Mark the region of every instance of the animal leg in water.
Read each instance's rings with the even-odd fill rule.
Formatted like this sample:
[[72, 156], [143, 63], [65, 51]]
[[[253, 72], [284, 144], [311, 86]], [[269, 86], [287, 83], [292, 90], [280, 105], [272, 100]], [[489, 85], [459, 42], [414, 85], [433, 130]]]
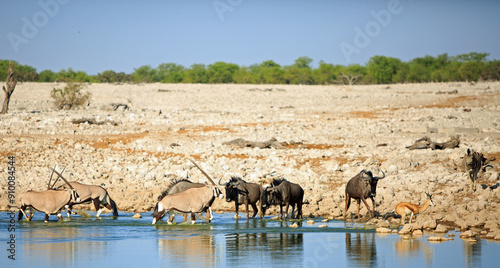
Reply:
[[171, 214], [173, 215], [170, 215], [167, 221], [168, 224], [172, 224], [173, 220], [175, 216], [175, 214]]
[[195, 213], [191, 213], [191, 221], [193, 225], [195, 222]]
[[212, 219], [213, 221], [213, 215], [211, 207], [209, 207], [208, 210], [209, 215], [210, 215], [209, 221], [210, 223]]
[[100, 202], [99, 198], [95, 198], [94, 200], [93, 198], [93, 202], [96, 212], [97, 212], [96, 217], [99, 217], [102, 212], [102, 209], [100, 207]]

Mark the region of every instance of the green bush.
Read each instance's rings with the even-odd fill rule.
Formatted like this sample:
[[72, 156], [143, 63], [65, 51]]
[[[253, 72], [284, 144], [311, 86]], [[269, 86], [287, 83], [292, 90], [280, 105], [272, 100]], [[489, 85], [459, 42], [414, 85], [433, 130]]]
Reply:
[[54, 103], [58, 109], [70, 109], [76, 107], [81, 106], [88, 102], [91, 96], [90, 92], [82, 92], [83, 85], [72, 82], [68, 82], [64, 89], [58, 89], [54, 88], [51, 92], [51, 96], [54, 100]]

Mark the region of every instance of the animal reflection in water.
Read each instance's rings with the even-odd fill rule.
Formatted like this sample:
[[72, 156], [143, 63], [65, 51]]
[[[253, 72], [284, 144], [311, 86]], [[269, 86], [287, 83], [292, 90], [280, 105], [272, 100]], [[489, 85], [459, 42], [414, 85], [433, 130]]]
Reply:
[[375, 233], [370, 234], [352, 233], [346, 233], [346, 237], [345, 241], [346, 245], [346, 251], [348, 258], [352, 260], [352, 264], [355, 266], [372, 267], [377, 266], [377, 254], [375, 240]]
[[196, 264], [195, 261], [204, 266], [213, 266], [216, 255], [215, 243], [213, 235], [198, 235], [194, 234], [188, 234], [181, 236], [169, 236], [168, 238], [158, 239], [158, 250], [159, 256], [168, 256], [170, 257], [175, 256], [176, 262], [182, 263], [184, 265], [191, 266], [188, 264]]
[[107, 253], [107, 241], [91, 240], [93, 241], [74, 239], [83, 236], [87, 236], [82, 229], [70, 227], [68, 228], [46, 228], [42, 226], [37, 226], [40, 228], [33, 228], [28, 232], [22, 232], [22, 241], [30, 241], [26, 242], [20, 243], [24, 256], [29, 256], [38, 262], [47, 263], [47, 259], [49, 263], [73, 263], [82, 257], [78, 256], [91, 256], [94, 258], [105, 257]]
[[428, 263], [432, 260], [432, 252], [427, 246], [425, 241], [421, 241], [418, 239], [410, 238], [412, 239], [405, 239], [401, 238], [400, 240], [395, 243], [395, 248], [397, 255], [401, 257], [404, 256], [416, 256], [421, 254], [425, 254], [426, 259]]
[[[273, 263], [277, 260], [284, 261], [281, 263], [302, 263], [303, 254], [299, 254], [304, 252], [304, 241], [302, 233], [235, 233], [226, 235], [226, 242], [225, 246], [228, 259], [228, 266], [232, 267], [237, 265], [237, 263], [231, 263], [231, 261], [239, 262], [242, 256], [252, 258], [252, 256], [247, 252], [258, 252], [263, 255], [263, 262]], [[264, 259], [270, 259], [267, 261]]]

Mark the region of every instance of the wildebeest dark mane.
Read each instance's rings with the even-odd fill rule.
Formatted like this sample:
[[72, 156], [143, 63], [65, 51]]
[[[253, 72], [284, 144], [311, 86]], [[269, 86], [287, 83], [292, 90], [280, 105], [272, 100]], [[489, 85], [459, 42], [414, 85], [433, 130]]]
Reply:
[[241, 182], [245, 183], [247, 182], [240, 177], [236, 176], [231, 176], [231, 178], [230, 182], [237, 183], [237, 182]]
[[289, 182], [289, 181], [282, 177], [280, 178], [273, 178], [272, 184], [273, 186], [277, 186], [281, 184], [281, 183], [287, 181], [285, 182]]
[[166, 190], [161, 193], [158, 197], [158, 201], [162, 200], [172, 189], [175, 186], [179, 183], [182, 182], [186, 182], [193, 183], [187, 179], [183, 179], [175, 178], [171, 180]]

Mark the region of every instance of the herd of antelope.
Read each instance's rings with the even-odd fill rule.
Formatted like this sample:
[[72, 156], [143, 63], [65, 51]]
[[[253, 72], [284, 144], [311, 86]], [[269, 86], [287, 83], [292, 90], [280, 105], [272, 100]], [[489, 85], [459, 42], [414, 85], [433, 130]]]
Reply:
[[[184, 221], [190, 213], [192, 223], [195, 224], [195, 214], [205, 212], [208, 223], [214, 218], [211, 207], [217, 197], [221, 199], [225, 197], [227, 202], [234, 202], [236, 211], [235, 218], [239, 218], [238, 209], [239, 205], [245, 205], [247, 220], [254, 217], [258, 214], [262, 218], [268, 208], [272, 205], [281, 207], [278, 218], [283, 219], [288, 218], [289, 205], [292, 207], [291, 218], [302, 219], [302, 205], [308, 203], [304, 201], [304, 191], [302, 187], [272, 173], [262, 176], [258, 183], [247, 182], [238, 177], [232, 177], [228, 182], [215, 184], [211, 177], [193, 160], [189, 160], [199, 169], [211, 184], [193, 183], [186, 179], [172, 180], [166, 191], [160, 195], [154, 208], [152, 224], [155, 224], [169, 212], [168, 224], [172, 224], [176, 212], [184, 214]], [[69, 219], [74, 205], [92, 203], [97, 213], [96, 217], [100, 216], [103, 207], [111, 210], [114, 216], [118, 216], [118, 210], [115, 202], [102, 186], [88, 185], [73, 181], [69, 182], [53, 167], [52, 172], [46, 191], [27, 191], [21, 199], [21, 205], [19, 209], [18, 220], [22, 219], [23, 215], [29, 222], [37, 211], [45, 213], [45, 222], [48, 222], [49, 215], [56, 215], [62, 221], [61, 211], [66, 208]], [[359, 220], [360, 202], [364, 203], [371, 217], [375, 217], [375, 201], [377, 182], [385, 178], [383, 171], [381, 177], [374, 176], [371, 171], [363, 170], [358, 174], [350, 179], [345, 188], [345, 203], [344, 220], [346, 219], [351, 199], [357, 200], [357, 216]], [[470, 191], [475, 191], [478, 171], [486, 163], [483, 155], [468, 149], [463, 162], [463, 167], [470, 181]], [[417, 214], [423, 213], [429, 206], [434, 206], [431, 193], [426, 193], [427, 199], [421, 206], [408, 202], [402, 202], [396, 205], [393, 212], [401, 217], [401, 225], [405, 225], [405, 218], [410, 215], [409, 224]], [[64, 184], [54, 187], [59, 178], [63, 180]], [[372, 199], [372, 209], [368, 206], [367, 199]], [[249, 205], [253, 207], [253, 214], [250, 218]], [[54, 172], [59, 177], [52, 183]], [[226, 194], [223, 194], [219, 186], [223, 186]], [[293, 214], [297, 205], [297, 215]]]

